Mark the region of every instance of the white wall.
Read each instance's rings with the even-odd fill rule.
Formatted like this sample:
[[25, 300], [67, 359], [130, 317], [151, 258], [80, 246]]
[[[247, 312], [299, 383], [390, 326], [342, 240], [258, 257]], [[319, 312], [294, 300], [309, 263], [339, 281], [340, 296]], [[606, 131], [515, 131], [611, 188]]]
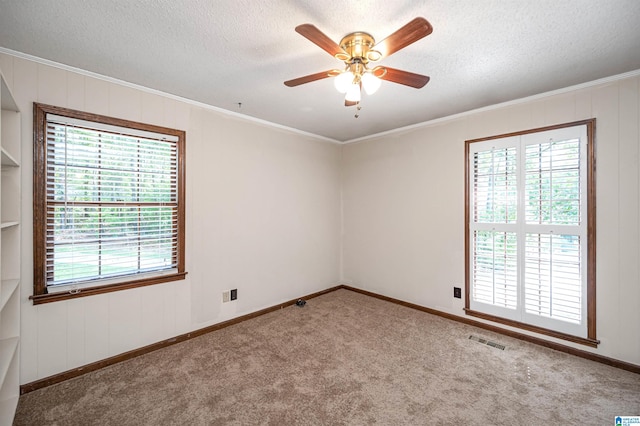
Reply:
[[[23, 384], [333, 286], [339, 281], [375, 292], [461, 316], [463, 301], [452, 298], [452, 286], [464, 284], [464, 140], [592, 117], [597, 117], [597, 334], [602, 343], [595, 353], [640, 365], [640, 176], [639, 172], [640, 76], [512, 105], [342, 147], [133, 88], [0, 53], [0, 66], [22, 111], [22, 228], [23, 232], [21, 380]], [[32, 105], [34, 101], [187, 130], [187, 280], [35, 306], [27, 299], [32, 293]], [[239, 301], [221, 304], [221, 292], [238, 287]]]
[[[1, 53], [0, 65], [22, 112], [22, 212], [23, 252], [21, 299], [21, 384], [27, 383], [133, 349], [334, 286], [338, 283], [340, 247], [340, 146], [158, 95]], [[33, 101], [186, 130], [187, 201], [186, 242], [186, 280], [35, 306], [27, 299], [32, 293], [32, 105]], [[238, 288], [238, 301], [222, 304], [222, 291]]]
[[[597, 208], [597, 336], [602, 342], [596, 350], [576, 344], [572, 346], [606, 356], [640, 365], [640, 232], [640, 177], [639, 173], [640, 77], [636, 76], [467, 115], [390, 136], [385, 136], [343, 146], [343, 260], [342, 281], [357, 287], [427, 307], [462, 316], [463, 299], [453, 299], [453, 285], [464, 287], [464, 140], [596, 117]], [[548, 339], [569, 345], [565, 341]]]

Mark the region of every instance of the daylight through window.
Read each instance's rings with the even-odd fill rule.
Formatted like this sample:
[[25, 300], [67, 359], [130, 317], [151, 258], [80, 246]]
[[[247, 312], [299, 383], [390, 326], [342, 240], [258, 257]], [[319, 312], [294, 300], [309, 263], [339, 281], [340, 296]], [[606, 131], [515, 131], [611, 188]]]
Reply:
[[[77, 294], [96, 287], [114, 288], [123, 284], [143, 285], [178, 278], [184, 273], [184, 216], [182, 154], [184, 139], [183, 132], [98, 116], [88, 117], [82, 113], [35, 105], [41, 115], [42, 139], [36, 142], [36, 156], [42, 163], [35, 165], [38, 213], [34, 219], [37, 282], [35, 295], [59, 293]], [[39, 170], [43, 178], [37, 178]]]
[[596, 296], [593, 269], [595, 260], [594, 215], [595, 198], [591, 189], [593, 177], [593, 120], [584, 122], [482, 140], [467, 141], [467, 265], [467, 313], [513, 325], [524, 324], [525, 328], [592, 345], [595, 340], [595, 304], [589, 301]]

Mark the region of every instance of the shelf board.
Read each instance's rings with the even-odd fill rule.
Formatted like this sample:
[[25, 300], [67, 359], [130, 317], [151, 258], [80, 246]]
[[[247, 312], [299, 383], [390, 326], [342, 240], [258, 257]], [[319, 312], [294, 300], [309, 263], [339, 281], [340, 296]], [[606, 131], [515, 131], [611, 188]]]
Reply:
[[17, 226], [19, 225], [19, 222], [17, 221], [10, 221], [8, 222], [4, 222], [0, 224], [0, 227], [2, 230]]
[[5, 110], [9, 110], [19, 112], [19, 110], [12, 94], [8, 86], [7, 86], [3, 75], [0, 72], [0, 81], [1, 89], [0, 87], [1, 94], [0, 92], [1, 100], [1, 109]]
[[14, 293], [18, 287], [20, 280], [18, 279], [8, 279], [1, 281], [0, 302], [0, 310], [1, 312], [9, 299]]
[[5, 378], [10, 366], [12, 360], [17, 350], [19, 339], [18, 337], [13, 337], [9, 338], [0, 340], [0, 383], [4, 383]]
[[4, 166], [11, 167], [18, 167], [19, 163], [3, 148], [1, 148], [1, 164], [4, 168]]

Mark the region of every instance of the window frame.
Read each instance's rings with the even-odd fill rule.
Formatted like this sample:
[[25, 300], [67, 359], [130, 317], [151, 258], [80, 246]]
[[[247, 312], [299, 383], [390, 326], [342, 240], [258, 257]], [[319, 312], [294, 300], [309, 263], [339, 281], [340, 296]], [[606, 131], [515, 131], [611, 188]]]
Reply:
[[[578, 121], [475, 139], [465, 141], [464, 169], [465, 181], [465, 304], [464, 314], [505, 325], [596, 348], [600, 342], [596, 337], [596, 177], [595, 140], [596, 118]], [[587, 233], [586, 247], [587, 251], [586, 302], [586, 319], [587, 333], [586, 337], [566, 333], [471, 309], [471, 258], [470, 249], [472, 244], [470, 227], [471, 213], [471, 190], [469, 180], [471, 171], [470, 166], [470, 147], [473, 143], [513, 137], [520, 137], [524, 135], [586, 125], [587, 140], [586, 149], [587, 215], [586, 219]]]
[[[33, 176], [33, 244], [34, 262], [33, 267], [34, 275], [32, 300], [34, 305], [128, 289], [186, 279], [185, 265], [185, 143], [186, 135], [185, 131], [91, 113], [33, 102], [33, 135], [34, 139]], [[130, 279], [110, 280], [106, 284], [91, 286], [83, 286], [75, 290], [53, 292], [48, 292], [46, 278], [46, 239], [47, 235], [46, 218], [47, 201], [46, 197], [47, 179], [47, 114], [50, 114], [124, 128], [176, 136], [177, 140], [177, 245], [176, 250], [177, 264], [174, 272], [160, 272], [156, 275]]]

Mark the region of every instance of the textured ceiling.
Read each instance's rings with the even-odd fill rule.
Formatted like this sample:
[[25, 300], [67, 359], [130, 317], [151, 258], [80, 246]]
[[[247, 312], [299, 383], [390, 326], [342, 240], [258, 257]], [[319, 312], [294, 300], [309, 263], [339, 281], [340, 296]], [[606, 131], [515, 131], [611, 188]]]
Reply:
[[[71, 66], [340, 141], [346, 141], [448, 115], [640, 69], [640, 0], [456, 0], [421, 1], [411, 0], [306, 1], [296, 0], [265, 1], [245, 0], [108, 0], [0, 0], [0, 47]], [[363, 95], [361, 117], [354, 119], [354, 109], [343, 107], [343, 96], [336, 91], [330, 78], [289, 89], [283, 81], [336, 67], [342, 64], [293, 30], [298, 24], [311, 23], [337, 42], [350, 31], [367, 31], [380, 41], [417, 16], [425, 17], [435, 29], [431, 35], [382, 60], [380, 64], [431, 76], [430, 82], [420, 90], [385, 81], [374, 96]]]

